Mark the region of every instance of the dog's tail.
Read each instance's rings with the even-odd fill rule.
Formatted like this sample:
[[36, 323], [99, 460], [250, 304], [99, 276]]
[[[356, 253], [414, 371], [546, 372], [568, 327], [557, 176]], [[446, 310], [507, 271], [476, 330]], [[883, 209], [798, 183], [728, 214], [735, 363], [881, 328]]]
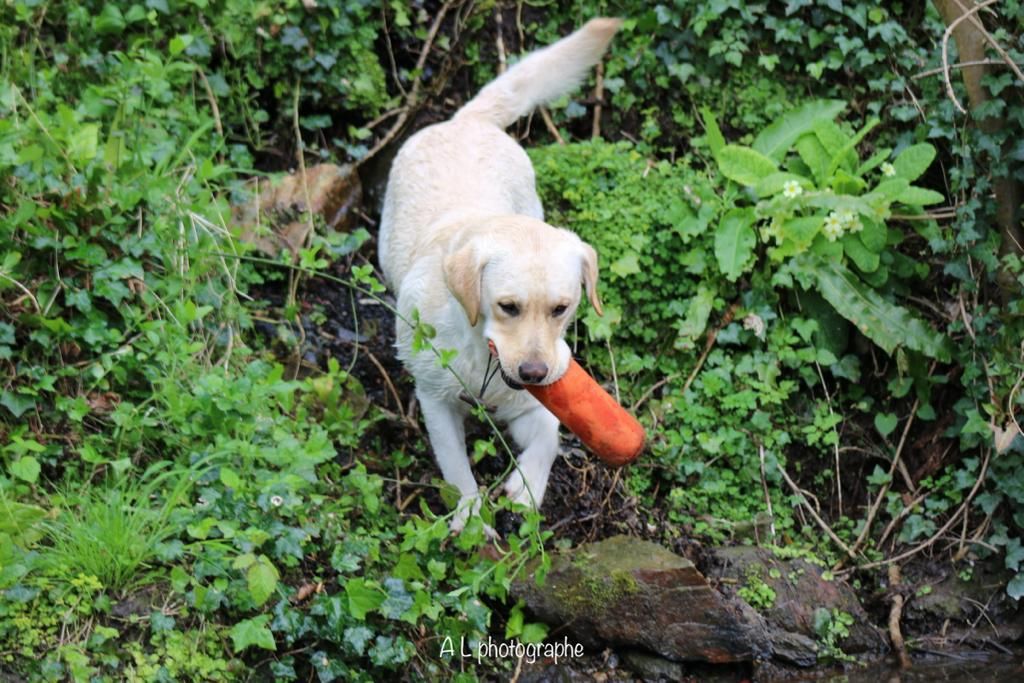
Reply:
[[469, 102], [456, 113], [455, 118], [480, 117], [504, 129], [540, 105], [556, 99], [577, 87], [582, 81], [591, 67], [599, 61], [622, 21], [616, 18], [597, 18], [589, 21], [582, 28], [553, 44], [528, 55], [486, 86]]

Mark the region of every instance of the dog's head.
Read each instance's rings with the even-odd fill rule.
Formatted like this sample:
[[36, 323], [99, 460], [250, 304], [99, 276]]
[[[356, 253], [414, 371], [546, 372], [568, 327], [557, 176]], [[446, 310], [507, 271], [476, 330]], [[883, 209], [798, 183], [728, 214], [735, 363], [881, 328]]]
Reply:
[[562, 337], [580, 302], [582, 287], [598, 315], [603, 312], [597, 290], [598, 268], [596, 251], [570, 231], [552, 227], [541, 221], [520, 216], [493, 219], [488, 225], [465, 233], [470, 236], [447, 254], [444, 261], [444, 272], [448, 288], [463, 308], [471, 325], [483, 324], [483, 336], [494, 343], [505, 382], [512, 386], [527, 384], [548, 384], [558, 380], [567, 370], [571, 353]]

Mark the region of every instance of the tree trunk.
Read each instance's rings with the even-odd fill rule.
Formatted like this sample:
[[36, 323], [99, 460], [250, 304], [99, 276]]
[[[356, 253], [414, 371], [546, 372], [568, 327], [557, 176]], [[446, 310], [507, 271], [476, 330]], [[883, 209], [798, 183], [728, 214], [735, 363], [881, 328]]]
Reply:
[[[1024, 233], [1020, 221], [1020, 207], [1024, 197], [1021, 186], [1010, 174], [991, 178], [997, 207], [996, 219], [1001, 235], [1000, 255], [1013, 254], [1024, 255]], [[987, 42], [982, 26], [980, 14], [976, 13], [958, 24], [952, 34], [956, 43], [960, 62], [979, 62], [986, 59]], [[959, 68], [967, 90], [970, 107], [973, 111], [991, 98], [981, 79], [992, 70], [992, 66], [986, 63]], [[951, 24], [973, 7], [971, 0], [932, 0], [947, 26]], [[1003, 117], [988, 117], [974, 121], [979, 129], [987, 133], [996, 133], [1004, 130], [1006, 123]], [[1012, 278], [1008, 280], [1001, 272], [999, 279], [1001, 286], [1012, 286]], [[1011, 141], [1004, 146], [1005, 153]]]

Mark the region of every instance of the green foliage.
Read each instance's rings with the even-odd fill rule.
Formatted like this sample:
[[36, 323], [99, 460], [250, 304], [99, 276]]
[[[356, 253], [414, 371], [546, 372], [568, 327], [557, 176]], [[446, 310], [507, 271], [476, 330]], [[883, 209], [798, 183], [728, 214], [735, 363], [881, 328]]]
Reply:
[[828, 662], [855, 662], [855, 658], [845, 653], [840, 647], [841, 641], [850, 635], [849, 627], [854, 624], [854, 617], [848, 613], [838, 609], [817, 608], [814, 613], [813, 629], [818, 638], [819, 651], [818, 656], [819, 661]]
[[[57, 580], [64, 576], [93, 576], [101, 587], [116, 595], [156, 580], [153, 572], [167, 541], [184, 530], [174, 518], [181, 507], [186, 504], [196, 470], [176, 469], [167, 470], [166, 463], [157, 463], [137, 479], [122, 480], [113, 485], [97, 489], [84, 495], [65, 493], [63, 497], [70, 500], [73, 508], [59, 512], [56, 519], [43, 525], [46, 539], [49, 543], [35, 561], [42, 571]], [[156, 509], [151, 506], [159, 491], [162, 505]]]
[[774, 589], [769, 586], [758, 573], [756, 568], [752, 567], [753, 571], [748, 572], [743, 586], [740, 587], [737, 592], [738, 596], [754, 608], [760, 610], [768, 610], [774, 606], [777, 595]]

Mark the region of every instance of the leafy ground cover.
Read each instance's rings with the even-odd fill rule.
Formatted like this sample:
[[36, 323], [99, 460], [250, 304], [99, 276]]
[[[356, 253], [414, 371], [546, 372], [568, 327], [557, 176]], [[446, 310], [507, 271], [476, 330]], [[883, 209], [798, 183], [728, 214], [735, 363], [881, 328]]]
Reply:
[[[1020, 3], [1002, 3], [998, 22], [982, 14], [994, 45], [976, 102], [953, 70], [949, 87], [974, 111], [966, 118], [948, 95], [941, 66], [959, 55], [940, 11], [915, 3], [685, 1], [674, 3], [329, 3], [153, 0], [133, 3], [11, 1], [0, 7], [0, 668], [27, 679], [118, 680], [476, 678], [516, 664], [439, 657], [444, 638], [543, 640], [547, 631], [507, 597], [512, 576], [555, 546], [626, 530], [698, 557], [700, 543], [745, 542], [814, 557], [856, 581], [879, 611], [888, 566], [924, 561], [965, 576], [983, 561], [1002, 564], [1013, 600], [1024, 594], [1024, 443], [1019, 423], [1024, 367], [1021, 249], [1005, 225], [1005, 185], [1022, 180], [1022, 85], [1009, 65], [1024, 62]], [[551, 222], [572, 226], [601, 252], [605, 317], [585, 314], [573, 334], [578, 354], [643, 420], [654, 438], [641, 464], [618, 476], [595, 467], [576, 449], [558, 465], [543, 515], [513, 516], [501, 500], [484, 512], [506, 533], [506, 547], [494, 551], [477, 524], [449, 539], [445, 498], [409, 400], [411, 386], [389, 354], [391, 314], [373, 270], [374, 194], [394, 143], [418, 126], [446, 116], [517, 53], [552, 40], [598, 12], [629, 17], [599, 75], [575, 96], [516, 126], [531, 152]], [[352, 234], [334, 234], [318, 222], [295, 259], [264, 259], [238, 240], [229, 205], [245, 198], [248, 180], [320, 160], [357, 163], [371, 196]], [[492, 483], [509, 464], [500, 434], [483, 420], [474, 429], [474, 461]], [[833, 658], [842, 614], [822, 639]]]

